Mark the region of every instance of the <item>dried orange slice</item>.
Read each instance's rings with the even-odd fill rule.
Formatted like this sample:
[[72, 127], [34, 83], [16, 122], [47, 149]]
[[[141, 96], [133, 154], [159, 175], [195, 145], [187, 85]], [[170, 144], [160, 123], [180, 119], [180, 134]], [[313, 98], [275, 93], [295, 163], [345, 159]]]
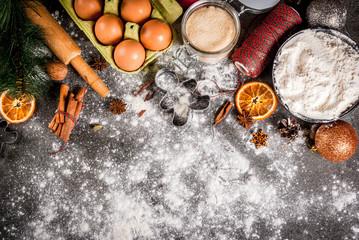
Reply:
[[13, 98], [9, 96], [7, 91], [6, 91], [1, 94], [0, 101], [0, 112], [4, 119], [10, 123], [16, 124], [19, 123], [23, 122], [30, 118], [33, 113], [35, 109], [35, 98], [32, 96], [22, 96], [18, 98]]
[[248, 82], [241, 87], [236, 94], [235, 99], [235, 103], [238, 110], [241, 114], [243, 110], [244, 111], [252, 116], [253, 120], [262, 120], [270, 116], [274, 111], [277, 105], [277, 99], [274, 91], [268, 84], [260, 82]]

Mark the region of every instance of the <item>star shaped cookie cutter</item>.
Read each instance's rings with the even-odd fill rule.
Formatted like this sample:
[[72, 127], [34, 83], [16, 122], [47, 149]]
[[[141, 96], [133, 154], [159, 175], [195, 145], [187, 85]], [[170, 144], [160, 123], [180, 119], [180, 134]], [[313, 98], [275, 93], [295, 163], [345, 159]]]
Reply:
[[6, 158], [6, 151], [7, 145], [10, 145], [15, 143], [19, 141], [19, 135], [17, 131], [10, 128], [10, 126], [7, 121], [3, 120], [0, 120], [0, 159]]
[[164, 68], [157, 72], [155, 79], [156, 86], [165, 93], [159, 104], [161, 109], [165, 111], [173, 114], [172, 122], [174, 126], [181, 127], [186, 125], [191, 117], [193, 112], [204, 111], [208, 109], [210, 104], [210, 97], [206, 95], [201, 96], [196, 93], [197, 85], [197, 81], [194, 79], [190, 79], [180, 82], [178, 75], [173, 71], [169, 69]]

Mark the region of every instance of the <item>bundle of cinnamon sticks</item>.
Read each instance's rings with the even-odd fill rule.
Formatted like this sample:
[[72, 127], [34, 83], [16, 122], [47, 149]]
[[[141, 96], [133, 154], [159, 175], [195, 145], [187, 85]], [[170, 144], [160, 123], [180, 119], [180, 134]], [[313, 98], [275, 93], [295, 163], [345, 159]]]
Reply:
[[66, 142], [69, 140], [69, 137], [79, 115], [82, 109], [83, 103], [83, 99], [87, 91], [85, 88], [81, 88], [76, 95], [69, 93], [69, 87], [63, 83], [60, 88], [60, 97], [57, 112], [52, 120], [49, 125], [49, 129], [62, 139]]

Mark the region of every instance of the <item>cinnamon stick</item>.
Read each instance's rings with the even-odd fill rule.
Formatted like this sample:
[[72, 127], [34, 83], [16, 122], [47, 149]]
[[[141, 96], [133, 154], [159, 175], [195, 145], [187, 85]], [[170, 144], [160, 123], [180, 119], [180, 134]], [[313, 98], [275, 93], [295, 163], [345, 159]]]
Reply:
[[58, 124], [55, 120], [55, 122], [52, 128], [51, 127], [52, 132], [54, 132], [55, 133], [58, 127], [59, 123]]
[[136, 96], [143, 92], [145, 89], [149, 87], [149, 85], [150, 85], [156, 80], [153, 78], [151, 79], [143, 85], [141, 87], [138, 91], [134, 93], [134, 96]]
[[[68, 96], [67, 102], [68, 101], [69, 103], [70, 99], [74, 99], [75, 95], [72, 93], [71, 92]], [[67, 111], [67, 108], [66, 109]]]
[[83, 105], [83, 99], [87, 91], [85, 88], [81, 88], [77, 94], [76, 94], [75, 98], [78, 102], [77, 107], [76, 105], [75, 115], [74, 113], [75, 120], [77, 119], [82, 109]]
[[146, 95], [144, 99], [144, 102], [148, 101], [152, 99], [156, 91], [155, 88], [152, 88]]
[[86, 88], [81, 88], [76, 95], [75, 98], [77, 101], [82, 101], [87, 91]]
[[233, 103], [231, 101], [227, 100], [217, 116], [216, 116], [215, 120], [214, 125], [215, 126], [226, 117], [226, 116], [233, 106]]
[[60, 136], [60, 134], [62, 130], [63, 124], [59, 124], [55, 132], [56, 137], [57, 136]]
[[143, 116], [143, 114], [147, 111], [145, 110], [141, 110], [141, 111], [138, 115], [139, 118]]
[[62, 139], [66, 142], [68, 141], [72, 128], [74, 119], [73, 119], [76, 109], [78, 102], [75, 98], [74, 100], [74, 96], [71, 92], [69, 99], [66, 111], [67, 115], [65, 119], [65, 123], [63, 125], [61, 130], [60, 137]]
[[[58, 111], [64, 112], [65, 110], [66, 101], [68, 94], [69, 87], [67, 85], [63, 84], [62, 84], [60, 88], [60, 95], [58, 107]], [[64, 114], [59, 112], [56, 116], [57, 116], [56, 121], [60, 123], [64, 123], [65, 119], [65, 118]]]
[[50, 123], [48, 127], [49, 129], [53, 131], [54, 126], [56, 121], [56, 116], [55, 116]]

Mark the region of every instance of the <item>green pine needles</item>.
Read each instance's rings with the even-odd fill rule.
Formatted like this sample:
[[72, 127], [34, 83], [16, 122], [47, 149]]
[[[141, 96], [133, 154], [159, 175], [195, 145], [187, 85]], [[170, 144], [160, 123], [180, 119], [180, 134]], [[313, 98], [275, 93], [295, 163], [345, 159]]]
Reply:
[[22, 95], [32, 95], [37, 97], [45, 93], [49, 85], [48, 78], [45, 73], [46, 62], [43, 56], [44, 43], [41, 37], [41, 30], [38, 26], [33, 24], [27, 17], [22, 7], [29, 0], [0, 0], [0, 82], [0, 93], [8, 90], [11, 97], [19, 97]]

